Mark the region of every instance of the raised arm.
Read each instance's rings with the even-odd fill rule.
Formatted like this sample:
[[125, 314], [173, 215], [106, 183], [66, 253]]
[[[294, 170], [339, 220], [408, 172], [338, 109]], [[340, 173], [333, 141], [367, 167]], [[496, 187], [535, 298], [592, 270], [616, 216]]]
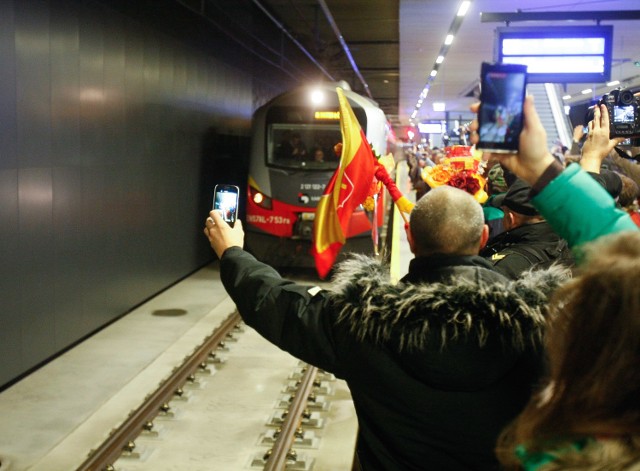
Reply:
[[590, 121], [588, 126], [589, 130], [587, 137], [582, 149], [582, 156], [580, 161], [580, 165], [584, 170], [598, 174], [600, 173], [602, 162], [613, 149], [617, 145], [625, 139], [623, 138], [609, 138], [610, 120], [609, 114], [605, 105], [595, 106], [594, 113], [594, 119]]
[[[546, 132], [539, 118], [531, 96], [527, 96], [524, 106], [524, 126], [520, 138], [518, 154], [496, 154], [495, 156], [503, 165], [532, 186], [532, 202], [560, 236], [567, 240], [570, 245], [574, 247], [610, 233], [626, 230], [639, 230], [628, 214], [616, 208], [614, 200], [599, 183], [577, 165], [573, 164], [566, 169], [549, 154], [546, 142]], [[473, 131], [472, 142], [477, 142], [478, 122], [474, 121], [469, 127]], [[478, 111], [478, 103], [470, 109]]]

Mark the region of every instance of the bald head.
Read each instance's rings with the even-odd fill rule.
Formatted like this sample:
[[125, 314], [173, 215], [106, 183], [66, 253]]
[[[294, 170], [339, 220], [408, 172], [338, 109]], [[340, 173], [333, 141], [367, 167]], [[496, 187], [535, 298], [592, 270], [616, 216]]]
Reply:
[[410, 223], [410, 230], [413, 241], [412, 247], [415, 254], [421, 256], [438, 253], [456, 255], [478, 255], [481, 239], [483, 235], [484, 219], [482, 207], [470, 194], [462, 190], [445, 185], [431, 190], [419, 199], [411, 214]]

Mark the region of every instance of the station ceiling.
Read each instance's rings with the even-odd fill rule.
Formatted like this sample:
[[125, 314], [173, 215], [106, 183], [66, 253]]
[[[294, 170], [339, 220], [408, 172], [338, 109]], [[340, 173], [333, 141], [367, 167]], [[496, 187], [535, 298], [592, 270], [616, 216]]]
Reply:
[[[456, 0], [253, 0], [283, 29], [287, 47], [303, 48], [316, 61], [317, 77], [326, 80], [346, 80], [354, 91], [371, 96], [384, 109], [393, 124], [407, 124], [432, 69], [441, 47], [461, 3]], [[495, 28], [506, 24], [481, 22], [481, 13], [558, 12], [558, 21], [510, 23], [519, 26], [595, 25], [595, 21], [561, 21], [562, 12], [640, 10], [638, 0], [601, 0], [597, 1], [545, 0], [473, 0], [465, 16], [432, 84], [428, 97], [419, 109], [416, 120], [443, 119], [445, 113], [433, 111], [433, 101], [445, 102], [448, 113], [468, 113], [469, 106], [475, 99], [469, 95], [476, 88], [481, 61], [492, 61]], [[604, 25], [614, 25], [612, 79], [620, 80], [623, 86], [640, 87], [640, 60], [640, 20], [600, 21]], [[603, 84], [566, 84], [566, 93], [574, 96], [568, 104], [574, 104], [602, 94], [609, 89]], [[594, 88], [593, 96], [579, 94], [585, 88]], [[352, 57], [349, 61], [347, 49]]]

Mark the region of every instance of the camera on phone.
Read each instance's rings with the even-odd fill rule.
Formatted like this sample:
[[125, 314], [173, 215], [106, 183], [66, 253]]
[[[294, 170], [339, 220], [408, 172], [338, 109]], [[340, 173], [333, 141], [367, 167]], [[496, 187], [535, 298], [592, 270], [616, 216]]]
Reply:
[[640, 140], [640, 101], [634, 95], [632, 91], [620, 88], [611, 91], [610, 93], [603, 95], [600, 101], [595, 105], [588, 109], [585, 118], [585, 124], [593, 120], [595, 106], [606, 105], [609, 113], [610, 121], [610, 138], [620, 137], [631, 138], [635, 140]]

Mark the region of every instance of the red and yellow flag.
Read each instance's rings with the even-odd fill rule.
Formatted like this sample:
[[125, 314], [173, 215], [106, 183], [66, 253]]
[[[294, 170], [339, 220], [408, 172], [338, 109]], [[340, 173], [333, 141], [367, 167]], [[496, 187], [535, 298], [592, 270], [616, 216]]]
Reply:
[[333, 265], [339, 252], [346, 241], [346, 233], [352, 213], [367, 198], [375, 172], [377, 161], [353, 111], [341, 88], [337, 88], [340, 110], [340, 121], [342, 137], [342, 149], [339, 166], [329, 182], [318, 204], [314, 223], [312, 253], [315, 260], [316, 269], [320, 277], [324, 279]]

